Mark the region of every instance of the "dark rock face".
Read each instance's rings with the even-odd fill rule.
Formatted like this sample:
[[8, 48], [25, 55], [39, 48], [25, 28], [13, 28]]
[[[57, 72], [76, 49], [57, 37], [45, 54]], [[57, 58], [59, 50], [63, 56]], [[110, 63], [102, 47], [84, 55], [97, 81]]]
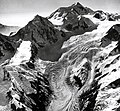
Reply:
[[108, 35], [105, 37], [113, 41], [119, 41], [120, 39], [120, 30], [119, 32], [120, 28], [120, 24], [117, 24], [115, 25], [109, 29], [108, 33], [107, 31]]
[[120, 78], [110, 83], [107, 87], [109, 88], [113, 88], [114, 89], [120, 87]]
[[119, 15], [117, 14], [111, 14], [106, 12], [106, 13], [101, 10], [96, 10], [98, 11], [94, 11], [94, 16], [92, 16], [102, 21], [106, 20], [111, 21], [117, 21], [119, 19]]
[[114, 25], [108, 30], [107, 35], [102, 38], [101, 43], [102, 41], [101, 46], [105, 47], [103, 46], [107, 46], [113, 41], [120, 41], [120, 24], [115, 24], [117, 25]]
[[46, 45], [52, 44], [56, 42], [59, 38], [60, 39], [59, 35], [60, 35], [59, 31], [54, 29], [54, 25], [45, 18], [42, 17], [38, 15], [36, 15], [34, 19], [27, 24], [26, 26], [19, 30], [19, 31], [16, 35], [12, 36], [13, 39], [16, 40], [14, 39], [18, 40], [20, 39], [25, 40], [29, 40], [36, 43], [37, 41], [37, 44], [35, 45], [42, 47], [44, 47]]
[[27, 41], [31, 41], [32, 43], [32, 59], [37, 56], [44, 60], [49, 60], [53, 61], [58, 59], [60, 56], [62, 52], [61, 51], [61, 47], [63, 43], [66, 39], [67, 38], [63, 37], [65, 35], [61, 35], [64, 33], [54, 28], [54, 25], [45, 18], [42, 17], [38, 15], [24, 27], [18, 31], [18, 33], [11, 37], [12, 40], [17, 41], [20, 39]]
[[16, 48], [16, 43], [14, 43], [9, 39], [10, 38], [1, 34], [0, 35], [0, 62], [1, 60], [0, 64], [1, 63], [7, 59], [10, 59], [15, 53], [17, 46]]
[[106, 13], [102, 12], [104, 11], [99, 10], [94, 12], [94, 17], [101, 20], [102, 21], [106, 19]]
[[62, 28], [67, 30], [71, 32], [73, 34], [71, 35], [76, 35], [83, 34], [83, 33], [91, 31], [97, 28], [97, 24], [96, 26], [89, 18], [82, 17], [82, 15], [79, 19], [77, 16], [75, 18], [68, 20], [70, 19], [64, 20], [64, 25], [63, 23]]
[[120, 24], [115, 24], [117, 25], [114, 25], [108, 30], [107, 35], [102, 38], [101, 41], [101, 46], [104, 47], [108, 46], [109, 45], [113, 42], [119, 42], [115, 45], [117, 46], [110, 52], [110, 55], [115, 55], [119, 54], [120, 50]]

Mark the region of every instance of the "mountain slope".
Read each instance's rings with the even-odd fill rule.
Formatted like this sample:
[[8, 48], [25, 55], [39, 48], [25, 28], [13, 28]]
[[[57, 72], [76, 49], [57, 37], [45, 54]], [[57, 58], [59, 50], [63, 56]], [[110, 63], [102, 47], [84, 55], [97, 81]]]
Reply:
[[32, 45], [31, 44], [32, 50], [31, 48], [33, 54], [32, 55], [34, 59], [34, 56], [39, 57], [44, 60], [49, 60], [53, 61], [58, 59], [61, 54], [61, 53], [60, 49], [62, 45], [66, 38], [63, 36], [65, 35], [64, 32], [61, 32], [53, 27], [55, 26], [45, 18], [42, 17], [38, 15], [24, 27], [18, 31], [18, 33], [11, 37], [11, 40], [16, 41], [22, 40], [26, 41], [30, 41]]
[[97, 25], [93, 23], [90, 19], [83, 16], [84, 15], [90, 14], [94, 14], [94, 11], [91, 9], [83, 6], [79, 3], [75, 3], [77, 4], [74, 4], [68, 7], [62, 7], [58, 9], [54, 12], [48, 17], [47, 17], [49, 21], [50, 21], [55, 25], [57, 29], [67, 32], [71, 33], [71, 35], [74, 35], [83, 34], [83, 33], [91, 31], [97, 28]]
[[8, 38], [10, 37], [0, 34], [0, 65], [2, 63], [6, 60], [11, 58], [16, 52], [17, 46], [19, 43], [15, 43]]
[[[87, 18], [83, 18], [83, 20], [74, 22], [73, 25], [78, 24], [79, 21], [80, 23], [82, 25], [78, 26], [78, 28], [67, 32], [61, 29], [56, 28], [47, 18], [44, 18], [38, 15], [36, 15], [34, 19], [27, 24], [26, 26], [21, 29], [13, 36], [11, 36], [11, 40], [15, 41], [19, 41], [21, 38], [21, 40], [30, 41], [32, 42], [32, 46], [33, 54], [35, 51], [35, 54], [32, 55], [35, 56], [39, 57], [43, 60], [47, 60], [54, 61], [58, 60], [58, 59], [64, 51], [65, 50], [61, 50], [61, 49], [63, 42], [70, 38], [71, 35], [75, 35], [84, 33], [88, 31], [94, 30], [97, 26], [88, 19]], [[86, 21], [86, 25], [88, 25], [90, 26], [84, 29], [84, 22], [81, 21]], [[74, 25], [73, 29], [75, 27]], [[93, 28], [88, 28], [91, 27]], [[62, 29], [62, 26], [61, 27]]]
[[83, 6], [78, 2], [68, 7], [62, 7], [58, 9], [49, 16], [48, 19], [50, 19], [54, 17], [55, 19], [59, 19], [59, 17], [63, 17], [64, 18], [68, 16], [72, 16], [70, 17], [77, 15], [83, 15], [95, 12], [91, 9]]

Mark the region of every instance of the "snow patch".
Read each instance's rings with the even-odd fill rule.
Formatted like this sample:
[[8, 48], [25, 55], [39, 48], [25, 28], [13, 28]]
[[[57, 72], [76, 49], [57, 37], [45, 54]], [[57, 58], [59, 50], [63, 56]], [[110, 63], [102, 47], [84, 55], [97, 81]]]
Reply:
[[65, 15], [66, 16], [67, 13], [63, 13], [63, 15], [59, 17], [60, 13], [61, 12], [56, 12], [54, 16], [48, 20], [51, 22], [55, 25], [63, 25], [63, 21]]
[[53, 23], [55, 25], [62, 25], [63, 23], [63, 19], [62, 18], [58, 19], [57, 19], [52, 18], [48, 20]]
[[24, 62], [29, 61], [29, 60], [31, 56], [31, 42], [29, 41], [22, 41], [22, 43], [21, 43], [19, 48], [17, 48], [17, 51], [13, 58], [10, 60], [11, 65], [19, 65], [19, 64]]

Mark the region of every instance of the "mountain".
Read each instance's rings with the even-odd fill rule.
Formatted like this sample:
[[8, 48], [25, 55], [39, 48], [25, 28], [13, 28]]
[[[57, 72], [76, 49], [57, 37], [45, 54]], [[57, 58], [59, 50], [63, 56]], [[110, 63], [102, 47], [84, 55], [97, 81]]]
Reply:
[[65, 17], [69, 17], [69, 16], [73, 17], [77, 15], [79, 15], [92, 14], [94, 11], [92, 9], [85, 7], [78, 2], [77, 3], [70, 5], [72, 6], [66, 7], [61, 7], [51, 14], [48, 18], [49, 19], [53, 18], [54, 17], [56, 19], [60, 19], [58, 18], [63, 17], [65, 20]]
[[54, 12], [49, 16], [47, 17], [49, 21], [50, 21], [55, 25], [62, 25], [66, 24], [67, 21], [72, 22], [73, 21], [77, 21], [75, 20], [79, 21], [77, 20], [81, 18], [79, 16], [81, 15], [92, 14], [94, 11], [91, 9], [83, 6], [78, 2], [68, 7], [61, 7]]
[[[66, 27], [66, 23], [65, 26], [61, 26], [61, 29], [56, 28], [47, 18], [42, 17], [38, 15], [36, 15], [34, 19], [28, 23], [25, 27], [21, 28], [15, 35], [11, 36], [11, 40], [14, 41], [19, 41], [20, 39], [22, 40], [29, 41], [33, 44], [32, 45], [33, 54], [35, 51], [35, 55], [34, 53], [33, 56], [39, 57], [43, 60], [47, 60], [54, 61], [58, 60], [64, 50], [61, 50], [61, 49], [63, 42], [70, 38], [71, 35], [76, 35], [84, 33], [88, 31], [94, 30], [97, 26], [91, 21], [87, 18], [83, 18], [82, 16], [81, 20], [75, 20], [72, 24], [71, 22], [73, 28], [69, 30], [70, 26], [69, 28], [69, 23]], [[66, 31], [62, 29], [66, 29], [67, 30], [67, 26], [68, 27], [68, 31]], [[76, 26], [76, 30], [75, 28]], [[85, 21], [87, 22], [84, 22]], [[92, 28], [89, 28], [90, 27]]]
[[[48, 17], [46, 18], [36, 15], [27, 25], [20, 29], [17, 33], [7, 36], [0, 34], [0, 100], [0, 111], [119, 111], [120, 109], [120, 67], [120, 20], [108, 20], [108, 14], [101, 11], [93, 11], [89, 8], [84, 7], [79, 2], [68, 7], [64, 7], [60, 8], [54, 12]], [[60, 19], [62, 24], [57, 24]], [[53, 22], [56, 21], [57, 23]]]
[[48, 17], [47, 17], [49, 21], [50, 21], [55, 25], [57, 29], [68, 32], [72, 33], [71, 34], [71, 35], [75, 35], [82, 34], [88, 31], [91, 31], [97, 28], [97, 25], [93, 23], [90, 19], [83, 16], [81, 15], [92, 14], [95, 12], [91, 9], [83, 6], [78, 2], [68, 7], [62, 7], [58, 9], [54, 12]]
[[34, 19], [28, 23], [25, 27], [21, 28], [15, 35], [11, 36], [11, 40], [14, 41], [20, 41], [18, 40], [26, 41], [30, 41], [31, 43], [31, 45], [32, 49], [31, 49], [33, 54], [31, 58], [38, 57], [39, 57], [44, 60], [48, 60], [53, 61], [57, 60], [60, 56], [62, 52], [61, 47], [63, 43], [67, 38], [65, 38], [65, 33], [62, 31], [57, 30], [59, 29], [55, 29], [53, 24], [49, 21], [47, 21], [49, 20], [38, 15], [36, 15]]
[[21, 27], [15, 26], [8, 26], [1, 24], [0, 25], [0, 33], [4, 35], [8, 35], [7, 36], [13, 33], [16, 33], [20, 28]]

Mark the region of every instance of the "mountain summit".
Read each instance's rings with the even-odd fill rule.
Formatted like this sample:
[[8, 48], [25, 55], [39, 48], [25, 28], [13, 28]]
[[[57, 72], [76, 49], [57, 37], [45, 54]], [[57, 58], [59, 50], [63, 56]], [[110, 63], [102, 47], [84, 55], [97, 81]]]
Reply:
[[76, 3], [68, 7], [62, 7], [58, 9], [49, 16], [48, 19], [52, 18], [54, 15], [54, 19], [56, 17], [62, 17], [71, 16], [69, 15], [73, 16], [78, 15], [82, 15], [89, 14], [90, 12], [90, 14], [94, 12], [92, 9], [82, 6], [79, 2]]

